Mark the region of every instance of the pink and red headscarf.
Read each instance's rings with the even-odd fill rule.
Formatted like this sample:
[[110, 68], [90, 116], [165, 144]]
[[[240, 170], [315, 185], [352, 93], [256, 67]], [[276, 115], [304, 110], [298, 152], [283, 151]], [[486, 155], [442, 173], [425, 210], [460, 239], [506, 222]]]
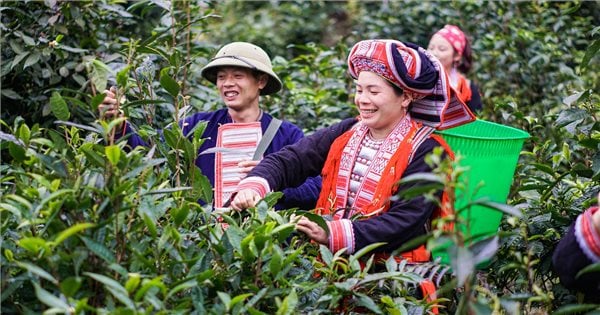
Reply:
[[354, 45], [350, 52], [348, 59], [349, 73], [355, 80], [362, 71], [369, 71], [377, 74], [403, 90], [413, 98], [410, 114], [412, 118], [434, 128], [445, 129], [461, 125], [473, 121], [475, 117], [464, 103], [458, 97], [451, 85], [443, 67], [438, 59], [424, 49], [416, 45], [395, 40], [376, 39], [361, 41]]
[[447, 24], [441, 29], [434, 34], [441, 36], [447, 40], [452, 46], [457, 53], [462, 56], [466, 45], [466, 37], [460, 28], [454, 25]]

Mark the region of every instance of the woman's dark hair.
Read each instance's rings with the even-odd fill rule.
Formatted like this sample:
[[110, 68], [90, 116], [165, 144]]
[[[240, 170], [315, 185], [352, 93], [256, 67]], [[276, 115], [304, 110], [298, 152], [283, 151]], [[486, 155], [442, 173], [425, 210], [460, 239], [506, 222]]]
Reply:
[[466, 74], [471, 70], [472, 66], [473, 57], [472, 56], [472, 51], [469, 39], [465, 37], [465, 45], [461, 59], [457, 67], [458, 70], [462, 73]]
[[386, 79], [384, 79], [393, 89], [396, 95], [398, 96], [402, 96], [404, 94], [404, 90], [399, 87], [388, 80]]

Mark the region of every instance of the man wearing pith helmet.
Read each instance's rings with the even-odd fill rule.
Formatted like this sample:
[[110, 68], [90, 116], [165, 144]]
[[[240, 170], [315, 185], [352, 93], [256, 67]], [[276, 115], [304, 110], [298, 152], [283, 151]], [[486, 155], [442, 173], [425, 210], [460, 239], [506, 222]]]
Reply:
[[[201, 76], [215, 85], [226, 107], [212, 112], [200, 112], [186, 118], [182, 125], [183, 133], [187, 134], [200, 122], [208, 122], [202, 138], [206, 139], [199, 150], [196, 164], [210, 181], [214, 188], [214, 208], [227, 207], [230, 196], [239, 182], [260, 160], [263, 156], [276, 152], [285, 146], [296, 142], [304, 136], [302, 130], [291, 122], [277, 120], [260, 108], [260, 96], [277, 93], [282, 87], [281, 79], [273, 72], [271, 60], [263, 49], [253, 44], [245, 42], [235, 42], [224, 45], [201, 71]], [[285, 190], [283, 198], [277, 208], [287, 208], [296, 207], [309, 208], [313, 207], [319, 194], [321, 182], [320, 178], [310, 178], [300, 187]], [[107, 96], [99, 108], [106, 116], [115, 115], [117, 111], [110, 111], [116, 102], [113, 91], [105, 91]], [[127, 142], [132, 146], [145, 145], [142, 139], [126, 124], [124, 134], [132, 133]]]

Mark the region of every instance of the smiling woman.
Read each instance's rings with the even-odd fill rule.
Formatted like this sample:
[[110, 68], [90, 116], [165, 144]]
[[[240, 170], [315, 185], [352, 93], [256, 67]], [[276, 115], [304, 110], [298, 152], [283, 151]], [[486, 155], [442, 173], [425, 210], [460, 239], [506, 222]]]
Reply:
[[[433, 171], [425, 162], [425, 156], [439, 146], [445, 147], [447, 154], [452, 155], [442, 139], [432, 134], [435, 128], [448, 128], [472, 121], [474, 117], [463, 102], [458, 99], [439, 61], [423, 49], [415, 45], [391, 40], [367, 40], [357, 43], [351, 50], [348, 59], [349, 72], [356, 83], [355, 103], [360, 113], [359, 119], [347, 119], [338, 124], [325, 128], [265, 159], [240, 184], [232, 205], [234, 209], [241, 210], [255, 205], [257, 200], [268, 192], [296, 186], [308, 176], [323, 175], [323, 186], [316, 209], [318, 213], [332, 217], [327, 231], [305, 218], [300, 219], [297, 228], [319, 243], [328, 245], [333, 252], [344, 248], [348, 254], [375, 242], [386, 242], [378, 251], [389, 253], [407, 241], [426, 232], [426, 224], [436, 209], [436, 204], [422, 196], [409, 200], [390, 200], [399, 190], [424, 183], [397, 186], [398, 179], [411, 174]], [[429, 254], [418, 251], [411, 260], [429, 259]], [[369, 218], [353, 222], [349, 219], [357, 214]]]
[[[398, 185], [399, 180], [412, 174], [433, 172], [424, 159], [437, 147], [443, 147], [447, 155], [454, 155], [441, 138], [433, 134], [435, 128], [448, 128], [472, 121], [474, 116], [451, 88], [444, 70], [438, 60], [422, 48], [412, 44], [389, 40], [366, 40], [358, 43], [351, 49], [348, 59], [349, 73], [356, 83], [355, 104], [361, 113], [357, 119], [348, 119], [330, 127], [322, 129], [268, 157], [253, 169], [247, 178], [241, 181], [232, 204], [233, 209], [240, 210], [254, 206], [267, 192], [295, 186], [307, 177], [322, 174], [323, 185], [315, 212], [330, 218], [326, 230], [305, 216], [297, 221], [296, 228], [317, 242], [328, 246], [331, 251], [345, 250], [345, 254], [351, 254], [371, 244], [385, 243], [376, 249], [378, 259], [385, 259], [395, 250], [408, 241], [427, 232], [430, 219], [445, 209], [437, 209], [437, 204], [422, 195], [409, 200], [392, 198], [398, 191], [412, 187], [427, 185], [424, 181]], [[417, 262], [430, 261], [430, 253], [421, 245], [397, 258]], [[433, 295], [432, 284], [423, 284], [423, 291]], [[441, 190], [436, 197], [443, 198]], [[353, 220], [356, 216], [363, 219]]]
[[358, 108], [362, 122], [369, 127], [369, 136], [378, 139], [385, 139], [395, 126], [406, 114], [411, 101], [410, 97], [403, 93], [401, 89], [397, 88], [391, 83], [373, 72], [367, 71], [362, 71], [356, 81], [356, 86], [355, 103]]

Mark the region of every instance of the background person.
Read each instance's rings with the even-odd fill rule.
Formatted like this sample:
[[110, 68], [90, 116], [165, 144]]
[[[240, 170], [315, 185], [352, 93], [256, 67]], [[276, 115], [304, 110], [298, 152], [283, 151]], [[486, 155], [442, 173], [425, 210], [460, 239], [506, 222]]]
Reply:
[[430, 40], [427, 50], [439, 59], [449, 77], [450, 83], [457, 92], [460, 98], [468, 105], [472, 112], [476, 112], [482, 109], [481, 97], [477, 85], [465, 76], [471, 69], [472, 65], [472, 50], [469, 40], [459, 27], [452, 25], [446, 25], [434, 34]]
[[569, 288], [578, 290], [586, 293], [586, 297], [600, 303], [600, 272], [597, 271], [583, 274], [579, 277], [576, 276], [582, 269], [592, 264], [600, 263], [600, 193], [598, 196], [598, 206], [592, 207], [579, 215], [559, 242], [553, 254], [553, 263], [554, 269], [558, 274], [562, 284]]
[[[283, 87], [277, 75], [273, 72], [270, 58], [264, 50], [254, 44], [243, 42], [233, 42], [222, 47], [215, 56], [201, 71], [201, 75], [216, 86], [220, 96], [226, 107], [212, 112], [201, 112], [188, 117], [181, 123], [183, 134], [187, 134], [200, 122], [208, 122], [202, 137], [206, 139], [200, 148], [195, 163], [215, 188], [215, 207], [225, 206], [230, 194], [237, 184], [258, 162], [251, 159], [259, 139], [273, 120], [272, 116], [262, 110], [259, 105], [260, 96], [276, 93]], [[305, 182], [284, 190], [284, 196], [280, 203], [279, 208], [301, 207], [307, 209], [314, 207], [321, 185], [320, 178], [310, 178]], [[296, 142], [304, 136], [300, 128], [289, 122], [283, 120], [265, 152], [266, 156], [279, 150], [285, 146]], [[104, 92], [107, 96], [99, 107], [100, 115], [111, 118], [119, 115], [114, 90]], [[119, 130], [124, 130], [117, 137], [128, 135], [127, 141], [130, 146], [147, 145], [140, 136], [135, 133], [129, 124], [125, 123]], [[223, 148], [230, 149], [219, 151], [212, 148]]]

